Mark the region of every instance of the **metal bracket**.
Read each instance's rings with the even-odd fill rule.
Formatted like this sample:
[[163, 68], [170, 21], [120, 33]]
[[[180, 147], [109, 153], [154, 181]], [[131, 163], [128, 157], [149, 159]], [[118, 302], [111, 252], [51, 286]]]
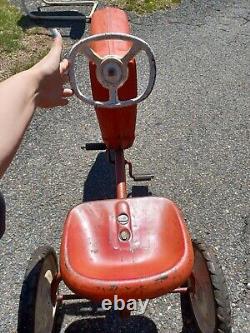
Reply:
[[154, 177], [154, 175], [150, 174], [137, 174], [137, 175], [133, 173], [133, 170], [132, 163], [126, 160], [126, 165], [128, 165], [129, 169], [129, 175], [133, 180], [137, 182], [142, 181], [151, 181]]
[[[44, 4], [40, 7], [38, 7], [37, 13], [31, 12], [29, 10], [26, 5], [25, 0], [21, 0], [21, 4], [24, 11], [31, 19], [55, 20], [83, 20], [84, 18], [89, 21], [91, 18], [98, 5], [98, 1], [82, 1], [84, 0], [78, 1], [65, 0], [59, 1], [53, 1], [41, 0]], [[72, 9], [68, 11], [76, 14], [74, 15], [46, 15], [46, 12], [42, 12], [39, 8], [51, 7], [55, 7], [58, 6], [64, 7], [73, 6], [91, 6], [91, 10], [88, 16], [81, 15], [78, 11], [76, 11]]]

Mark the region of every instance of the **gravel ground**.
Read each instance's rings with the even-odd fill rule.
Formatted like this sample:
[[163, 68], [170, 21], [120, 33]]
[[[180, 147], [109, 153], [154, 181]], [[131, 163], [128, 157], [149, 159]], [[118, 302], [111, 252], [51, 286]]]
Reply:
[[[127, 154], [133, 160], [137, 170], [153, 170], [155, 178], [148, 187], [153, 194], [169, 197], [181, 207], [193, 236], [202, 238], [215, 249], [224, 270], [231, 296], [234, 333], [249, 333], [249, 308], [247, 290], [247, 256], [249, 252], [248, 198], [247, 191], [249, 149], [247, 145], [249, 100], [249, 20], [250, 4], [249, 0], [182, 1], [181, 7], [169, 11], [156, 13], [144, 18], [130, 15], [134, 34], [149, 42], [156, 54], [158, 75], [155, 89], [150, 98], [139, 107], [136, 143]], [[15, 332], [19, 296], [23, 277], [30, 254], [38, 245], [49, 244], [58, 249], [65, 215], [71, 207], [85, 200], [95, 199], [101, 196], [110, 197], [111, 193], [104, 189], [112, 170], [106, 167], [102, 154], [84, 152], [79, 148], [86, 142], [100, 141], [100, 135], [93, 110], [73, 98], [67, 108], [37, 112], [14, 162], [1, 182], [1, 188], [7, 200], [7, 231], [0, 243], [0, 298], [0, 333]], [[125, 328], [128, 333], [137, 331], [167, 333], [180, 332], [181, 326], [178, 296], [168, 296], [151, 302], [145, 317], [137, 317]], [[89, 313], [83, 304], [69, 305], [62, 309], [62, 324], [57, 331], [66, 333], [81, 332], [116, 331], [109, 320], [81, 320]], [[140, 76], [144, 81], [146, 69], [141, 63]], [[131, 191], [134, 183], [129, 182]]]

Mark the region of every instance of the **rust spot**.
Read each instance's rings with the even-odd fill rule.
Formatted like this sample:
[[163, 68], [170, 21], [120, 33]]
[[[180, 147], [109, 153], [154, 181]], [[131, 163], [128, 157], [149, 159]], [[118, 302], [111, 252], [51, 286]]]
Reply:
[[113, 290], [117, 290], [118, 288], [118, 286], [116, 285], [110, 285], [110, 288], [108, 289]]
[[162, 282], [168, 279], [168, 275], [167, 274], [163, 274], [161, 277], [156, 279], [156, 280], [154, 281], [159, 282], [157, 281]]

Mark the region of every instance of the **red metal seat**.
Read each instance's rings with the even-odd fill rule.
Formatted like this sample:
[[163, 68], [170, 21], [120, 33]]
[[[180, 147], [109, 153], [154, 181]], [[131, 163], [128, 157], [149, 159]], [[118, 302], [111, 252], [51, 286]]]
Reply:
[[[193, 264], [193, 251], [189, 236], [179, 211], [173, 202], [163, 198], [145, 197], [146, 198], [117, 199], [84, 203], [72, 209], [66, 220], [61, 246], [60, 261], [61, 276], [68, 287], [77, 294], [93, 300], [98, 300], [108, 298], [112, 300], [115, 294], [125, 300], [132, 298], [137, 299], [153, 298], [164, 294], [180, 286], [190, 276]], [[122, 214], [128, 217], [128, 224], [121, 224], [117, 218]], [[129, 240], [125, 241], [120, 239], [121, 232], [125, 230], [125, 235], [130, 235]]]

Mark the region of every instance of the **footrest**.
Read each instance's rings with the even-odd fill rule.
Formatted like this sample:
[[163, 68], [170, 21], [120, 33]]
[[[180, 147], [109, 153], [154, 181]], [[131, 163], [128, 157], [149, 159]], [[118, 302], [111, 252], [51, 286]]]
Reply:
[[103, 143], [86, 143], [85, 147], [82, 147], [82, 149], [86, 149], [88, 151], [95, 151], [106, 150], [107, 148], [107, 146]]
[[154, 177], [154, 175], [146, 174], [136, 174], [138, 175], [133, 175], [134, 182], [135, 181], [151, 181]]

